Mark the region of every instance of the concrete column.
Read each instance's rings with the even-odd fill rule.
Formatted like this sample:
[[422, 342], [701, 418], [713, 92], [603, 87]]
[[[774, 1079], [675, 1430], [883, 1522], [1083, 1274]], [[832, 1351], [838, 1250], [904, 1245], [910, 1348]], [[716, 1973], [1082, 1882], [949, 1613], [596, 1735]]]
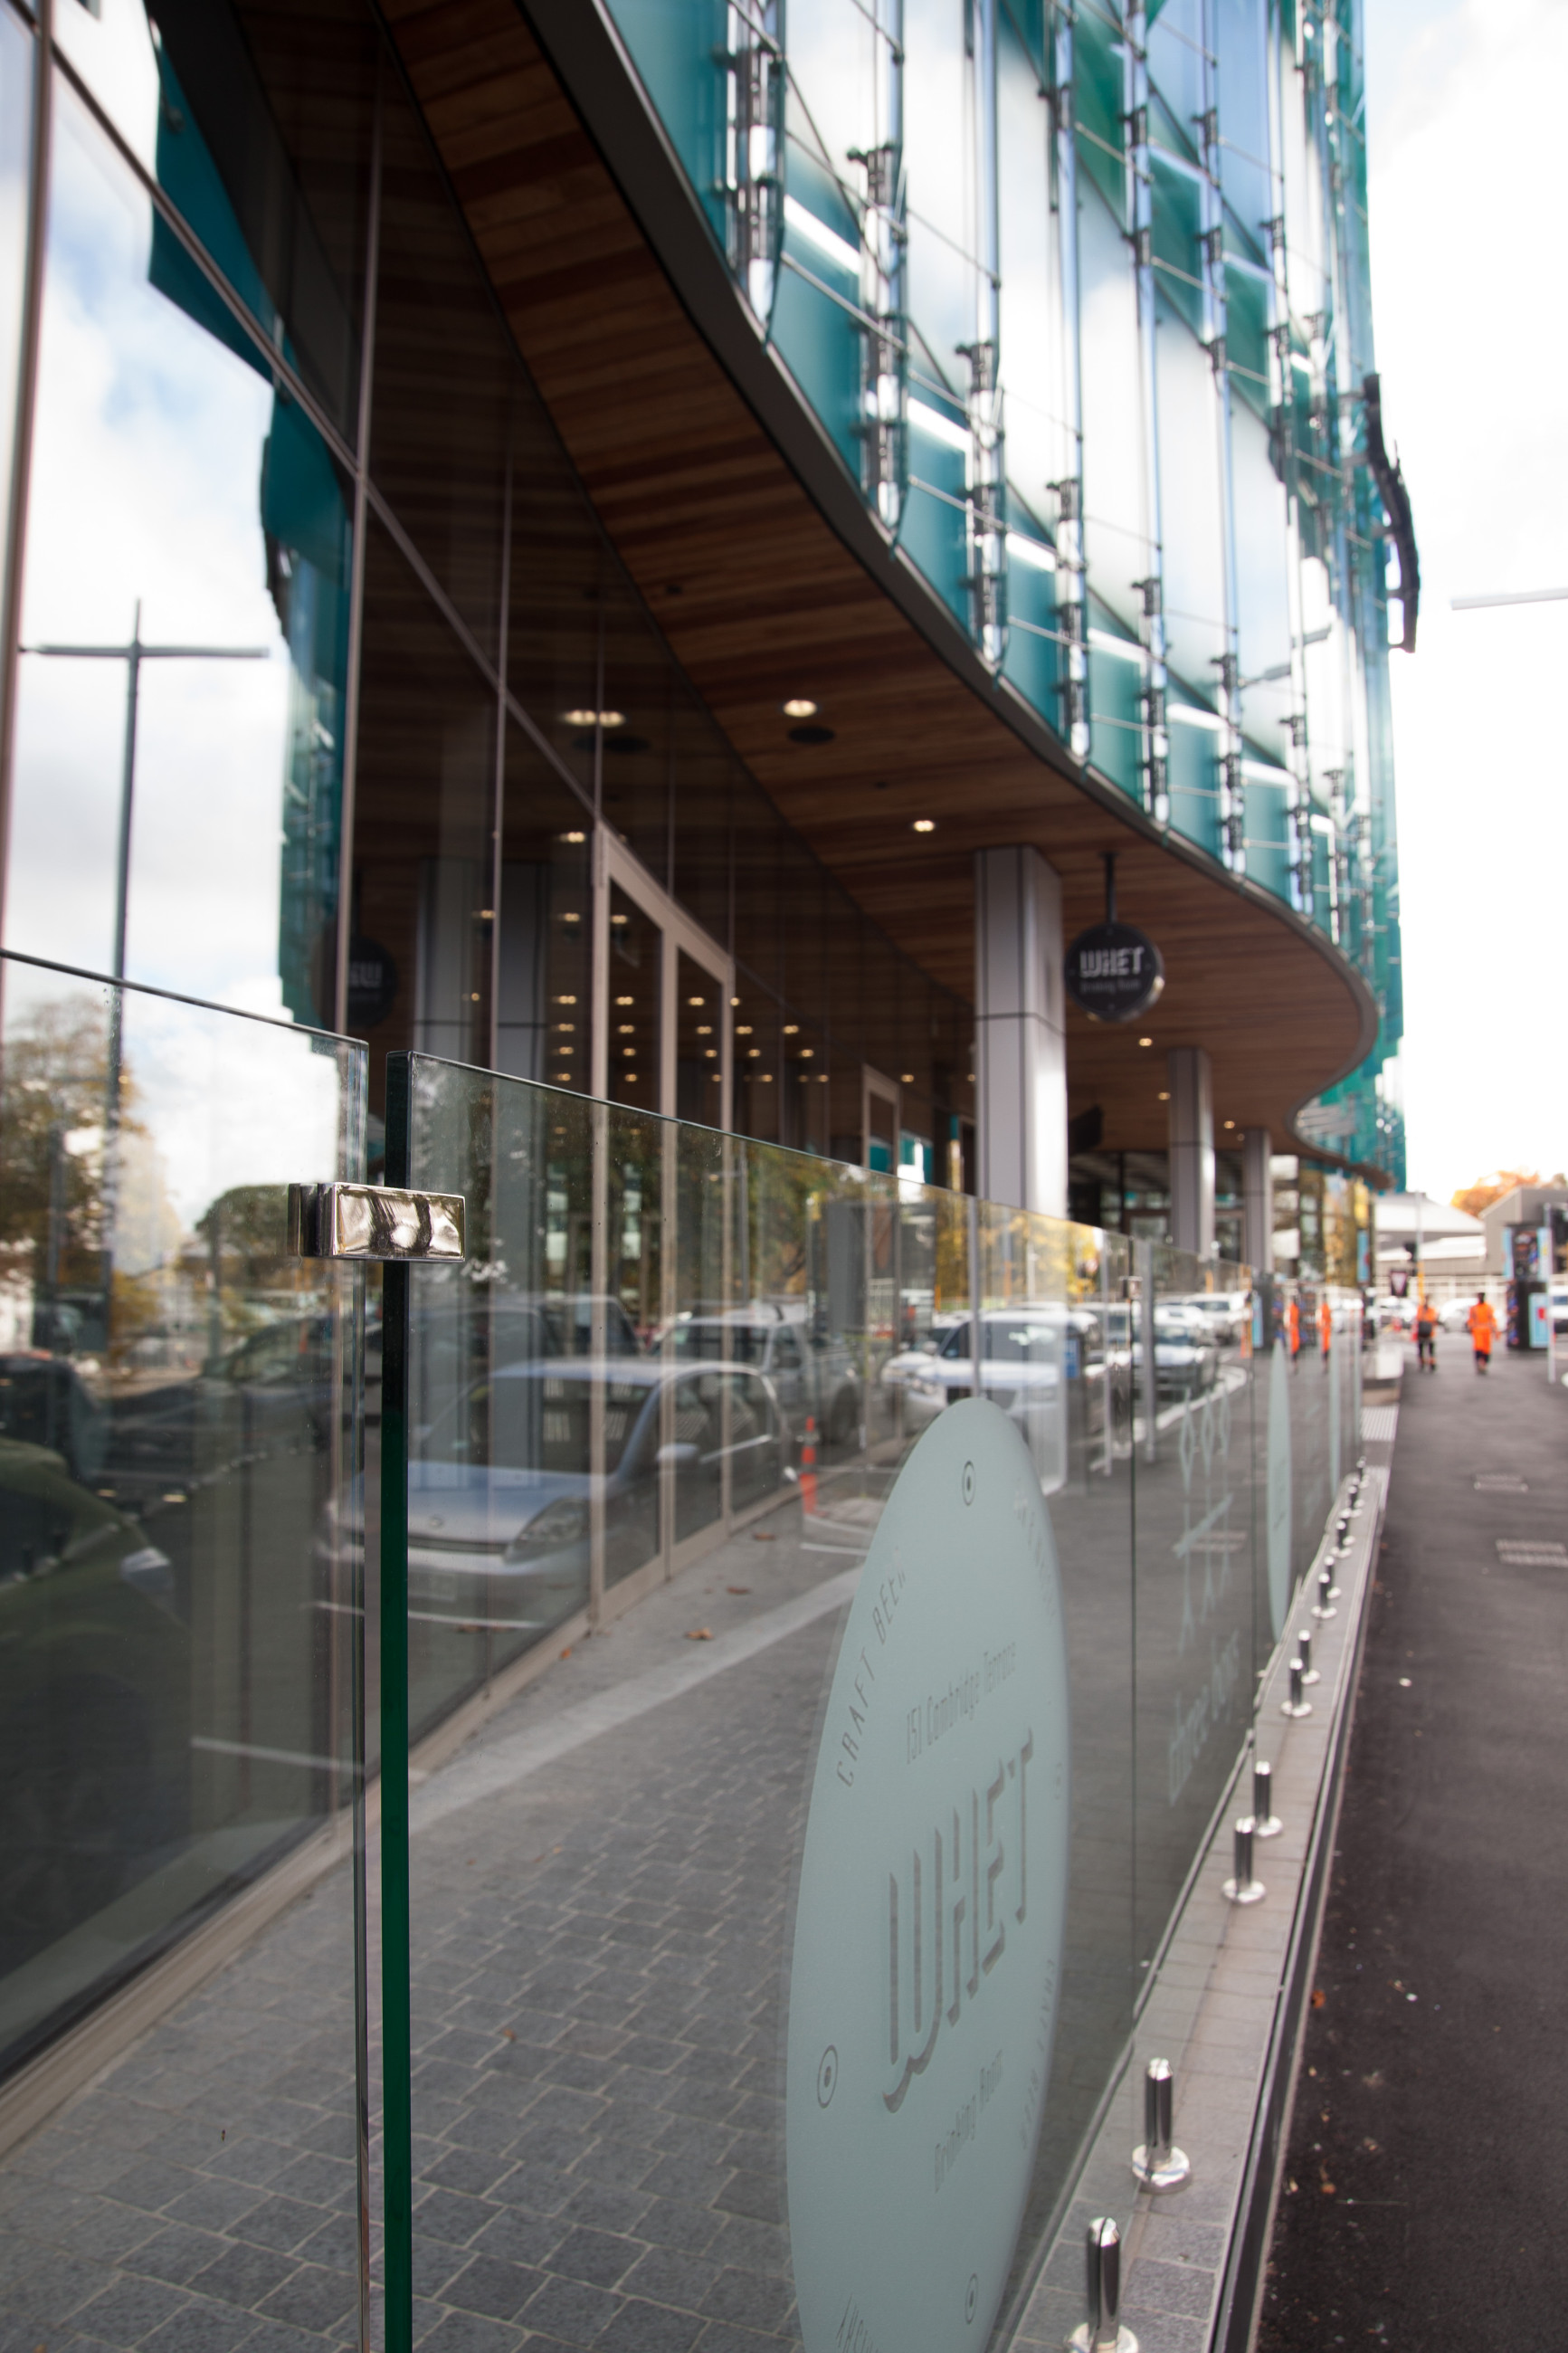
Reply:
[[1271, 1134], [1266, 1128], [1249, 1127], [1243, 1131], [1243, 1252], [1256, 1277], [1272, 1275], [1272, 1214]]
[[1020, 847], [981, 850], [975, 857], [976, 985], [976, 1116], [979, 1194], [1005, 1205], [1066, 1217], [1068, 1198], [1067, 1096], [1060, 879], [1034, 848]]
[[1215, 1154], [1210, 1062], [1206, 1051], [1194, 1046], [1172, 1049], [1167, 1057], [1169, 1092], [1169, 1143], [1172, 1240], [1176, 1247], [1207, 1258], [1215, 1247]]

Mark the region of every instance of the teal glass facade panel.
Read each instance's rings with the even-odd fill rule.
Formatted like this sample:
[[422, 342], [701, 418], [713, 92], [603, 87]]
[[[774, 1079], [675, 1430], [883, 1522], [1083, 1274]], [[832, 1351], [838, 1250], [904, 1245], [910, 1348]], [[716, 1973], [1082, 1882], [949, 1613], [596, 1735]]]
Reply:
[[[720, 195], [719, 142], [747, 75], [783, 79], [787, 182], [770, 281], [731, 263], [754, 311], [759, 283], [775, 284], [762, 322], [864, 497], [987, 662], [1075, 752], [1058, 664], [1039, 652], [1043, 585], [1009, 549], [996, 609], [972, 585], [980, 535], [959, 509], [983, 499], [990, 382], [1001, 397], [1005, 511], [1049, 540], [1064, 511], [1081, 513], [1086, 592], [1145, 654], [1145, 683], [1211, 701], [1222, 720], [1220, 801], [1186, 783], [1161, 791], [1158, 707], [1096, 681], [1090, 763], [1177, 832], [1312, 922], [1357, 965], [1380, 1001], [1379, 1068], [1399, 1044], [1397, 892], [1386, 704], [1388, 527], [1366, 460], [1361, 403], [1373, 369], [1359, 25], [1348, 5], [1310, 19], [1256, 0], [1165, 0], [1145, 10], [939, 0], [815, 0], [724, 18], [706, 7], [613, 0], [613, 13], [726, 253], [736, 253], [736, 220]], [[907, 495], [890, 512], [857, 429], [868, 347], [878, 214], [870, 157], [897, 192]], [[1284, 821], [1255, 826], [1242, 762], [1283, 775]], [[922, 408], [945, 420], [937, 447]]]

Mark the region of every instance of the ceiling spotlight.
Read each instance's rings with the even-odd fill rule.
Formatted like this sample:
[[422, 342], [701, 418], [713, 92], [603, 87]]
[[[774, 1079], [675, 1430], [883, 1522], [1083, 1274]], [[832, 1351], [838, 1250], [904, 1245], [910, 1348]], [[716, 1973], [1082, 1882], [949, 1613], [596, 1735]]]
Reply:
[[695, 1007], [701, 1007], [705, 1000], [700, 995], [689, 996], [689, 1006]]
[[617, 996], [616, 1001], [618, 1007], [629, 1007], [633, 1005], [635, 1000], [631, 995]]
[[579, 914], [574, 912], [566, 912], [563, 917], [563, 923], [575, 924], [581, 920]]
[[630, 920], [629, 916], [623, 913], [616, 913], [611, 915], [611, 923], [615, 926], [625, 926], [628, 924]]
[[784, 1035], [792, 1036], [798, 1034], [799, 1025], [791, 1023], [784, 1025]]
[[901, 1084], [914, 1084], [914, 1073], [901, 1073]]
[[597, 725], [606, 729], [617, 728], [625, 724], [625, 714], [617, 711], [606, 709], [575, 708], [560, 713], [563, 724], [583, 728]]
[[1224, 1123], [1225, 1129], [1229, 1130], [1233, 1130], [1236, 1124], [1234, 1120], [1226, 1119]]
[[561, 838], [566, 844], [580, 845], [585, 840], [585, 833], [578, 828], [565, 832]]
[[816, 715], [819, 706], [814, 700], [803, 697], [795, 697], [785, 701], [782, 706], [784, 715], [795, 720], [809, 719]]
[[1152, 1048], [1154, 1041], [1151, 1037], [1144, 1036], [1138, 1039], [1138, 1045], [1142, 1048]]
[[928, 834], [935, 831], [935, 822], [929, 818], [918, 818], [912, 821], [912, 829], [918, 833]]
[[1162, 1102], [1169, 1102], [1171, 1098], [1168, 1091], [1161, 1091], [1158, 1095], [1158, 1100]]
[[558, 1004], [564, 1006], [574, 1006], [577, 1001], [576, 996], [574, 994], [559, 995], [556, 1000]]

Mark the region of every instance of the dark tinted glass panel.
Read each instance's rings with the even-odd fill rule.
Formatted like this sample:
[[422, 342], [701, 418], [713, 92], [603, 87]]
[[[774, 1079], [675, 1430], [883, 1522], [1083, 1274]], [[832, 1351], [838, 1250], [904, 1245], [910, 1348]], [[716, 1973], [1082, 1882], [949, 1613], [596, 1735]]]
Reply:
[[595, 764], [595, 715], [598, 706], [599, 603], [605, 553], [582, 492], [559, 451], [551, 427], [535, 401], [521, 397], [514, 414], [507, 679], [508, 690], [590, 796], [594, 789]]
[[609, 931], [607, 1097], [655, 1113], [661, 1108], [661, 1036], [663, 933], [620, 889], [612, 889]]
[[710, 715], [680, 683], [672, 721], [675, 766], [672, 892], [681, 905], [720, 945], [731, 946], [731, 816], [732, 800], [746, 789], [737, 779], [735, 760]]
[[373, 479], [490, 660], [498, 656], [506, 493], [520, 370], [435, 160], [424, 124], [402, 96], [389, 94], [384, 101], [380, 252], [370, 453]]
[[631, 595], [618, 581], [612, 580], [604, 592], [604, 707], [601, 728], [601, 808], [605, 819], [661, 884], [668, 881], [675, 716], [683, 692], [668, 652]]
[[733, 1008], [733, 1081], [731, 1124], [742, 1134], [775, 1142], [781, 1132], [782, 1018], [775, 999], [757, 988], [743, 972], [737, 975], [737, 1003]]
[[367, 548], [353, 909], [355, 935], [383, 960], [384, 980], [376, 999], [361, 1009], [378, 1072], [384, 1050], [442, 1044], [452, 1060], [489, 1064], [497, 705], [493, 692], [388, 535], [374, 524]]
[[591, 1079], [590, 890], [590, 821], [586, 810], [520, 728], [509, 724], [507, 734], [502, 864], [498, 910], [496, 1068], [513, 1075], [587, 1091]]
[[723, 984], [682, 952], [677, 959], [677, 1091], [675, 1109], [678, 1117], [710, 1127], [722, 1126], [722, 1043], [727, 1008]]

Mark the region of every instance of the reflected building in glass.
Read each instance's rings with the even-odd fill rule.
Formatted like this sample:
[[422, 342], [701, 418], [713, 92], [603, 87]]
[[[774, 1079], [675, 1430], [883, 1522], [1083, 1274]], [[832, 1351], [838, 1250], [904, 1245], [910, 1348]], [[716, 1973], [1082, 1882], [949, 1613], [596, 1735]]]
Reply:
[[[1268, 1183], [1401, 1181], [1399, 927], [1386, 661], [1415, 633], [1416, 575], [1408, 501], [1384, 451], [1368, 302], [1360, 63], [1353, 10], [1201, 0], [1144, 9], [964, 0], [797, 0], [790, 9], [631, 0], [428, 12], [59, 0], [51, 13], [0, 15], [0, 295], [10, 477], [3, 713], [5, 944], [10, 951], [368, 1040], [374, 1154], [385, 1050], [410, 1048], [1119, 1229], [1259, 1256], [1308, 1222], [1272, 1214]], [[1103, 912], [1111, 871], [1121, 913], [1161, 945], [1169, 987], [1141, 1024], [1097, 1027], [1062, 998], [1062, 947]]]

